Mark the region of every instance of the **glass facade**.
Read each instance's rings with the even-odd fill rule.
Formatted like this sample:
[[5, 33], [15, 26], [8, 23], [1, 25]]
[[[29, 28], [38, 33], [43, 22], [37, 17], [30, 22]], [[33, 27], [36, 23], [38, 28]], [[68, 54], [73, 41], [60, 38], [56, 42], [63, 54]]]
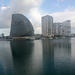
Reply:
[[24, 16], [21, 14], [12, 14], [12, 18], [11, 29], [10, 36], [13, 37], [17, 37], [30, 36], [34, 34], [34, 30], [32, 25], [28, 19]]

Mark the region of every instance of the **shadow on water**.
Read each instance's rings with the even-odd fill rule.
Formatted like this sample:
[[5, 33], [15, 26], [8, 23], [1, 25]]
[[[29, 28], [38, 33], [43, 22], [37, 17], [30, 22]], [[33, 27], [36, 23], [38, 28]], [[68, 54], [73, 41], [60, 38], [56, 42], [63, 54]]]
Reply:
[[32, 53], [34, 45], [33, 41], [29, 41], [28, 40], [24, 41], [11, 41], [10, 44], [13, 57], [14, 69], [14, 75], [30, 75], [31, 72], [30, 71], [32, 68], [30, 66], [31, 63], [30, 60], [32, 56]]
[[60, 39], [46, 40], [42, 40], [43, 50], [43, 61], [44, 75], [71, 75], [72, 74], [71, 65], [71, 47], [70, 38], [68, 39]]

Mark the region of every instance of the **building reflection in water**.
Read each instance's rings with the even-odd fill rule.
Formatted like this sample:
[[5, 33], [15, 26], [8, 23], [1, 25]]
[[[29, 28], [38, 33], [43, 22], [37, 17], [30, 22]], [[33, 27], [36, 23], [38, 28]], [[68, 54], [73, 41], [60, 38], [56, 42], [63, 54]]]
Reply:
[[10, 44], [12, 52], [13, 57], [14, 69], [14, 75], [30, 75], [31, 73], [32, 67], [30, 67], [31, 63], [32, 63], [30, 59], [31, 59], [32, 55], [33, 49], [34, 44], [33, 41], [30, 41], [27, 40], [23, 41], [11, 41]]
[[71, 75], [72, 74], [71, 71], [72, 71], [71, 68], [71, 44], [70, 40], [71, 42], [70, 38], [66, 38], [68, 39], [62, 39], [54, 40], [54, 61], [55, 69], [55, 73], [59, 75]]
[[43, 64], [44, 74], [47, 75], [53, 75], [54, 73], [54, 45], [53, 40], [42, 40], [43, 50]]
[[18, 41], [20, 40], [16, 41], [0, 41], [0, 75], [74, 75], [75, 73], [75, 67], [72, 67], [75, 65], [71, 65], [71, 44], [70, 39], [66, 38], [68, 39], [60, 39], [46, 40], [48, 39], [40, 40], [33, 40], [35, 41], [28, 40]]
[[43, 50], [43, 62], [44, 74], [47, 75], [71, 75], [72, 74], [71, 71], [71, 46], [70, 39], [54, 39], [52, 40], [42, 40]]
[[14, 71], [14, 75], [43, 75], [42, 62], [42, 45], [40, 40], [36, 41], [37, 40], [34, 41], [27, 40], [23, 41], [11, 41], [11, 44], [10, 42], [13, 57]]
[[0, 75], [13, 75], [13, 63], [12, 54], [10, 48], [10, 42], [8, 41], [0, 41]]

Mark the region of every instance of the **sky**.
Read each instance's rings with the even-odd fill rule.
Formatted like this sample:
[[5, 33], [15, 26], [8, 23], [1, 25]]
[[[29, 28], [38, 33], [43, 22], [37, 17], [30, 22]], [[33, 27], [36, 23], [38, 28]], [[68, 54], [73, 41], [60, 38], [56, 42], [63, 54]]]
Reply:
[[41, 25], [42, 27], [41, 22], [41, 17], [47, 15], [49, 15], [53, 17], [53, 21], [56, 22], [62, 22], [66, 20], [71, 20], [71, 29], [72, 27], [71, 32], [74, 33], [75, 33], [75, 0], [0, 0], [0, 34], [3, 33], [5, 33], [5, 35], [9, 35], [10, 34], [11, 20], [12, 14], [19, 13], [25, 15], [31, 22], [34, 28], [36, 34], [41, 33], [39, 34], [43, 33], [41, 31]]

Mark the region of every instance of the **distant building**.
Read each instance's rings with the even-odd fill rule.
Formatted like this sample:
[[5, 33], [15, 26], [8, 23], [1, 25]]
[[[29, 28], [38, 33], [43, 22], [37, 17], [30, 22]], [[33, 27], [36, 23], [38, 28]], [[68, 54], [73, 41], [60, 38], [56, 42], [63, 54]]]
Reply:
[[64, 35], [63, 34], [63, 30], [62, 25], [63, 27], [62, 22], [59, 28], [61, 29], [59, 29], [60, 31], [60, 36]]
[[54, 35], [59, 36], [57, 35], [62, 35], [62, 23], [53, 23], [53, 29]]
[[48, 15], [47, 15], [43, 17], [42, 18], [42, 35], [45, 36], [53, 36], [53, 17]]
[[1, 34], [2, 38], [4, 37], [4, 33]]
[[0, 40], [2, 40], [6, 39], [6, 36], [5, 38], [4, 33], [0, 34]]
[[24, 15], [20, 14], [12, 14], [12, 20], [11, 27], [10, 36], [13, 37], [17, 37], [30, 36], [34, 34], [34, 30], [32, 24], [30, 22]]
[[62, 23], [62, 35], [67, 36], [69, 36], [71, 33], [71, 21], [69, 20], [65, 21]]
[[71, 22], [72, 21], [69, 20], [65, 21], [61, 23], [53, 23], [53, 31], [55, 36], [69, 36], [71, 33]]

